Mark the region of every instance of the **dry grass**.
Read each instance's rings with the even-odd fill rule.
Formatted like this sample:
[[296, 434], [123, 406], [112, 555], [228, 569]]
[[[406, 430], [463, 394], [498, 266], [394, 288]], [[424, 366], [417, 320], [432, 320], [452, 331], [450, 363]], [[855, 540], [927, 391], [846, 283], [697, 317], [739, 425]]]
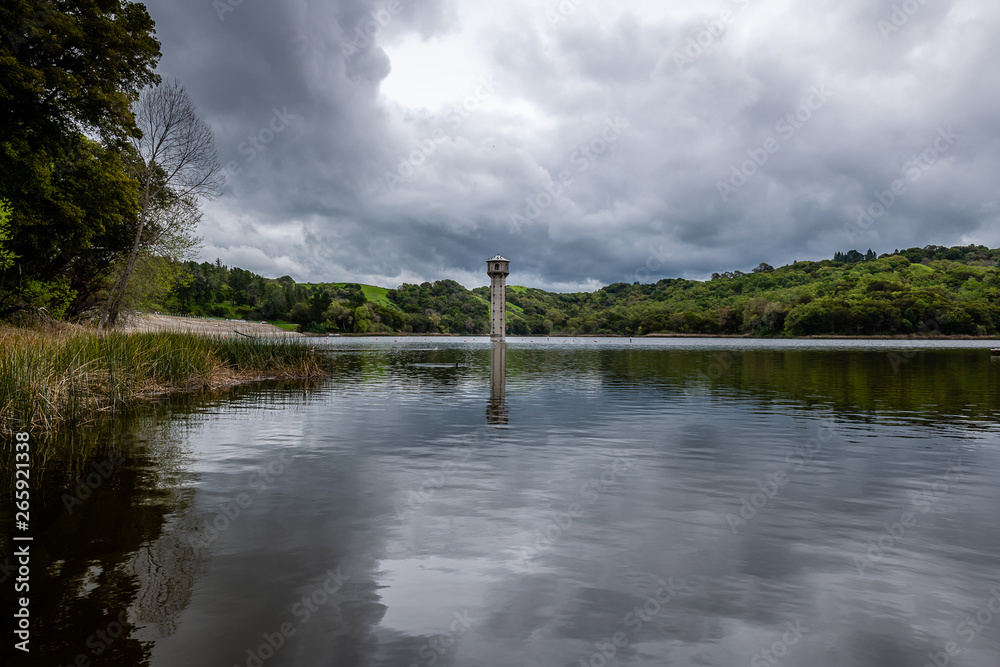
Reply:
[[322, 356], [304, 341], [292, 339], [262, 339], [177, 332], [107, 333], [77, 329], [40, 330], [0, 328], [0, 431], [8, 433], [22, 430], [47, 429], [63, 424], [86, 422], [102, 411], [112, 411], [164, 392], [206, 389], [253, 379], [319, 377], [326, 374]]

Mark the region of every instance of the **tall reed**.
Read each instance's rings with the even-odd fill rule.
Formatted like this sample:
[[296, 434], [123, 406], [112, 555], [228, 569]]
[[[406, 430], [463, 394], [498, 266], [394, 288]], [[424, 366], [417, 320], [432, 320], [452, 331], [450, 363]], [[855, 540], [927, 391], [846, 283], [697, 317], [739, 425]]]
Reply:
[[202, 389], [253, 379], [303, 377], [319, 377], [326, 373], [324, 357], [312, 347], [300, 340], [246, 338], [179, 332], [106, 333], [89, 330], [52, 332], [8, 328], [0, 330], [0, 431], [7, 433], [89, 420], [99, 411], [112, 411], [163, 392]]

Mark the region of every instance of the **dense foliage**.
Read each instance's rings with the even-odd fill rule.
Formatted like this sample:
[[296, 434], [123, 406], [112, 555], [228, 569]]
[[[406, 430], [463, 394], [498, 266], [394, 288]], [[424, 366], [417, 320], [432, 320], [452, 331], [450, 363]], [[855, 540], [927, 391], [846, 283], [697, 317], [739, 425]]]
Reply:
[[[160, 79], [154, 70], [161, 55], [152, 20], [143, 4], [126, 0], [5, 0], [0, 7], [0, 198], [4, 209], [0, 248], [0, 317], [8, 319], [22, 313], [41, 311], [58, 318], [78, 316], [94, 310], [116, 279], [121, 289], [154, 291], [171, 277], [158, 271], [166, 266], [145, 252], [138, 268], [137, 250], [175, 248], [178, 234], [164, 235], [163, 215], [152, 216], [142, 198], [142, 172], [170, 165], [149, 164], [135, 148], [151, 131], [137, 126], [136, 109], [141, 93], [159, 85]], [[122, 279], [123, 259], [132, 254], [130, 268], [145, 281]]]
[[[775, 269], [763, 262], [750, 274], [718, 273], [709, 282], [666, 278], [654, 284], [613, 284], [591, 293], [554, 293], [515, 285], [507, 289], [509, 335], [586, 334], [642, 335], [655, 333], [773, 335], [865, 335], [902, 334], [993, 335], [1000, 332], [1000, 251], [980, 246], [952, 247], [929, 246], [904, 250], [876, 257], [874, 251], [837, 253], [838, 260], [804, 261]], [[176, 289], [163, 307], [174, 312], [290, 322], [303, 331], [359, 333], [392, 332], [480, 334], [488, 333], [488, 287], [468, 290], [451, 280], [388, 289], [347, 283], [297, 284], [288, 276], [270, 280], [239, 268], [228, 268], [218, 262], [186, 265], [191, 279]]]

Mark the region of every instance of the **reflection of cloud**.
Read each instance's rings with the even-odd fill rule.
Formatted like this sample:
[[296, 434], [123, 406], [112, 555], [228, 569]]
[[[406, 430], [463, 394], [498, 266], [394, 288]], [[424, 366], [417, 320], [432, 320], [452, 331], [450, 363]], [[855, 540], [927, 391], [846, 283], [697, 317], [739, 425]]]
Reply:
[[[928, 522], [877, 586], [859, 579], [850, 561], [859, 540], [911, 501], [908, 494], [936, 475], [933, 460], [943, 448], [971, 448], [970, 436], [991, 443], [994, 435], [957, 414], [983, 411], [969, 403], [993, 394], [989, 386], [933, 403], [915, 387], [974, 386], [961, 378], [969, 371], [978, 377], [981, 362], [949, 370], [944, 362], [955, 354], [931, 354], [908, 378], [910, 397], [889, 389], [871, 398], [882, 411], [846, 410], [840, 406], [874, 376], [896, 387], [885, 351], [843, 352], [747, 350], [711, 383], [712, 395], [694, 398], [682, 388], [716, 360], [711, 351], [587, 348], [567, 352], [512, 344], [508, 364], [518, 420], [499, 445], [477, 449], [466, 474], [449, 482], [422, 513], [415, 513], [389, 544], [390, 554], [413, 553], [420, 556], [382, 561], [386, 616], [375, 632], [393, 646], [416, 650], [449, 627], [449, 614], [466, 609], [477, 622], [448, 653], [459, 664], [571, 664], [596, 652], [595, 640], [611, 637], [628, 617], [629, 643], [616, 649], [618, 660], [632, 664], [745, 664], [765, 651], [788, 652], [782, 659], [787, 666], [915, 664], [936, 646], [924, 629], [935, 622], [933, 600], [947, 595], [950, 610], [975, 600], [974, 581], [987, 579], [997, 534], [986, 499], [997, 495], [988, 480], [962, 500], [975, 505]], [[530, 568], [518, 567], [509, 550], [529, 543], [537, 526], [562, 510], [601, 466], [600, 452], [611, 443], [634, 450], [636, 463], [626, 478]], [[740, 497], [802, 449], [830, 415], [837, 419], [838, 436], [823, 445], [741, 535], [733, 535], [723, 519]], [[412, 461], [399, 449], [399, 493], [446, 460], [449, 450], [437, 442]], [[633, 611], [648, 598], [655, 575], [685, 581], [675, 601], [640, 626]], [[785, 646], [789, 622], [810, 630]], [[970, 525], [952, 551], [955, 524]], [[417, 653], [403, 654], [403, 663], [419, 662]], [[912, 446], [933, 437], [935, 449]], [[485, 385], [485, 353], [478, 364]], [[817, 382], [817, 378], [840, 377], [837, 383]], [[954, 573], [943, 581], [934, 570]]]
[[486, 557], [464, 559], [435, 556], [427, 556], [419, 558], [381, 561], [382, 573], [379, 580], [381, 603], [388, 607], [380, 626], [411, 635], [434, 635], [453, 622], [452, 613], [478, 607], [482, 602], [482, 584], [497, 579], [496, 563]]

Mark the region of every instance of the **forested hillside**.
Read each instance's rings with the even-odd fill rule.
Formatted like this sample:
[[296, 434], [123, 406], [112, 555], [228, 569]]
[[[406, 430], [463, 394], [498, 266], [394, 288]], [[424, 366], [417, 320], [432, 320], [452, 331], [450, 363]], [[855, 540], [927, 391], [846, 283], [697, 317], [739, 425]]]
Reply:
[[[775, 269], [763, 263], [747, 275], [738, 271], [716, 273], [708, 282], [666, 278], [653, 284], [613, 284], [592, 293], [555, 293], [519, 286], [508, 287], [508, 333], [512, 335], [576, 334], [640, 335], [656, 333], [741, 334], [757, 336], [838, 334], [845, 335], [907, 334], [994, 335], [1000, 331], [1000, 251], [980, 246], [954, 247], [926, 246], [876, 256], [873, 251], [836, 253], [835, 260], [801, 261]], [[239, 268], [188, 262], [189, 277], [160, 307], [175, 312], [287, 322], [304, 331], [357, 333], [392, 332], [479, 334], [488, 333], [488, 287], [468, 290], [451, 279], [390, 289], [346, 283], [298, 284], [289, 276], [270, 280]]]

